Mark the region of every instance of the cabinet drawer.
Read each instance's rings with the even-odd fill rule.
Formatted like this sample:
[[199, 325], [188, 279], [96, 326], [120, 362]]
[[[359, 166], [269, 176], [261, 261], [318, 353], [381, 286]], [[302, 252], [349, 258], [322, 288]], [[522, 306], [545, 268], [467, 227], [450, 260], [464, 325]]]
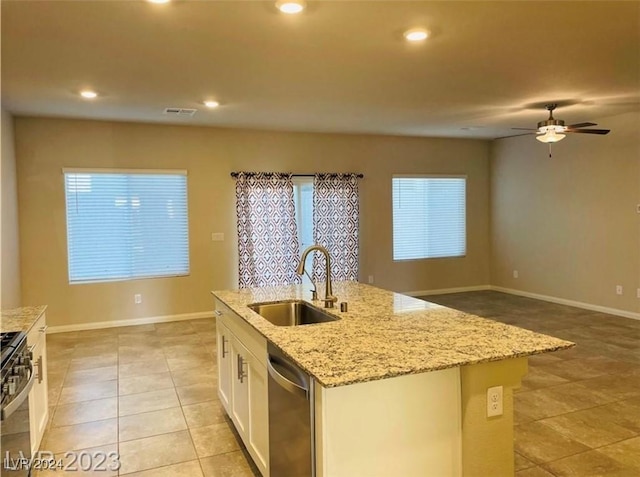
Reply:
[[266, 366], [267, 356], [267, 347], [266, 338], [257, 331], [241, 317], [236, 314], [219, 300], [215, 298], [215, 311], [216, 319], [221, 321], [264, 366]]

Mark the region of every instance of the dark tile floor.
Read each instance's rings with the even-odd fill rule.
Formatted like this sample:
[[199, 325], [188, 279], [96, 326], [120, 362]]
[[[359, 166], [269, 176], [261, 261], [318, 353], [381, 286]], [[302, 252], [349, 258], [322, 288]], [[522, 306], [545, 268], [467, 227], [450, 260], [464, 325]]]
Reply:
[[515, 460], [517, 477], [537, 477], [640, 476], [640, 321], [491, 291], [482, 291], [423, 297], [427, 300], [491, 319], [576, 342], [577, 346], [569, 350], [532, 357], [529, 361], [529, 372], [515, 396]]

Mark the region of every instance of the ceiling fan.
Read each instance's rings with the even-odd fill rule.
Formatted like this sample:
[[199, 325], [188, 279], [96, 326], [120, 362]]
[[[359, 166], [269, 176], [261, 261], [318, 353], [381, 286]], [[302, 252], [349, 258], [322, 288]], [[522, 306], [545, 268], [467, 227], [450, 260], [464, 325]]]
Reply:
[[[515, 130], [521, 130], [534, 131], [537, 135], [536, 139], [541, 142], [551, 144], [559, 141], [565, 138], [565, 133], [573, 133], [596, 134], [603, 135], [607, 134], [611, 131], [607, 129], [584, 129], [598, 124], [589, 122], [581, 123], [565, 126], [564, 121], [553, 118], [553, 111], [559, 106], [555, 104], [547, 104], [546, 108], [549, 112], [549, 119], [537, 123], [537, 129], [525, 128], [511, 128]], [[533, 132], [524, 134], [535, 134]]]

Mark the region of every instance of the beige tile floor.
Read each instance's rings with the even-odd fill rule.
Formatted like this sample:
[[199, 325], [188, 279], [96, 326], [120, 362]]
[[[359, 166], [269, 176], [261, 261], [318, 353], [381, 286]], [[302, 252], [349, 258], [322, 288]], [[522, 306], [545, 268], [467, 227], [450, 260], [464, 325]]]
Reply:
[[517, 477], [574, 477], [605, 476], [609, 477], [640, 476], [640, 321], [489, 291], [424, 297], [429, 300], [484, 317], [570, 340], [578, 344], [574, 349], [532, 357], [529, 361], [529, 372], [515, 398], [515, 460]]
[[[66, 451], [87, 451], [89, 455], [118, 452], [121, 467], [119, 472], [67, 473], [71, 475], [123, 475], [141, 477], [229, 477], [252, 477], [258, 473], [239, 442], [217, 399], [215, 356], [215, 325], [211, 319], [47, 335], [51, 418], [42, 448], [62, 455]], [[581, 476], [640, 476], [640, 322], [604, 314], [493, 292], [473, 292], [426, 297], [432, 301], [496, 320], [575, 341], [579, 345], [574, 349], [535, 357], [530, 360], [530, 372], [516, 396], [516, 477]], [[39, 473], [44, 476], [65, 474], [57, 471]]]
[[[252, 477], [258, 474], [231, 427], [217, 398], [215, 321], [210, 319], [157, 324], [47, 335], [49, 382], [50, 421], [40, 449], [56, 453], [56, 458], [65, 459], [64, 452], [72, 451], [77, 456], [85, 455], [85, 468], [90, 468], [89, 457], [97, 466], [101, 455], [119, 455], [120, 471], [70, 471], [81, 463], [71, 463], [72, 455], [66, 457], [65, 464], [69, 464], [69, 471], [40, 471], [39, 476], [84, 475], [147, 477]], [[100, 468], [115, 466], [113, 460], [108, 460]]]

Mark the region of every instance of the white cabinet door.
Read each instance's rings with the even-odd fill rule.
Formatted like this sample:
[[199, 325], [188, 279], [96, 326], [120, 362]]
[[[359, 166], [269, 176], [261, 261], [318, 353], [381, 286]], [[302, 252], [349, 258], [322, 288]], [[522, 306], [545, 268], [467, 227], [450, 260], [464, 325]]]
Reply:
[[239, 341], [234, 337], [231, 348], [233, 353], [232, 372], [232, 419], [238, 432], [241, 436], [246, 447], [263, 476], [268, 477], [269, 446], [268, 441], [268, 405], [267, 370], [257, 358]]
[[37, 378], [29, 395], [29, 411], [31, 446], [32, 452], [36, 452], [39, 448], [42, 438], [48, 422], [49, 413], [48, 404], [47, 361], [46, 346], [46, 322], [44, 314], [33, 326], [27, 336], [27, 341], [29, 348], [33, 356], [32, 360], [34, 372]]
[[231, 416], [238, 432], [247, 444], [249, 434], [250, 415], [249, 406], [249, 381], [247, 361], [246, 357], [249, 353], [239, 341], [234, 338], [231, 343], [232, 357], [232, 374], [231, 379], [232, 395]]
[[218, 379], [218, 393], [220, 400], [229, 415], [231, 412], [231, 380], [232, 370], [231, 333], [219, 319], [216, 325], [217, 335], [217, 357]]
[[[263, 477], [269, 477], [268, 395], [266, 361], [266, 340], [255, 331], [242, 324], [241, 318], [216, 301], [217, 331], [218, 382], [218, 393], [221, 401], [252, 458]], [[258, 359], [254, 352], [262, 355], [262, 360]]]

